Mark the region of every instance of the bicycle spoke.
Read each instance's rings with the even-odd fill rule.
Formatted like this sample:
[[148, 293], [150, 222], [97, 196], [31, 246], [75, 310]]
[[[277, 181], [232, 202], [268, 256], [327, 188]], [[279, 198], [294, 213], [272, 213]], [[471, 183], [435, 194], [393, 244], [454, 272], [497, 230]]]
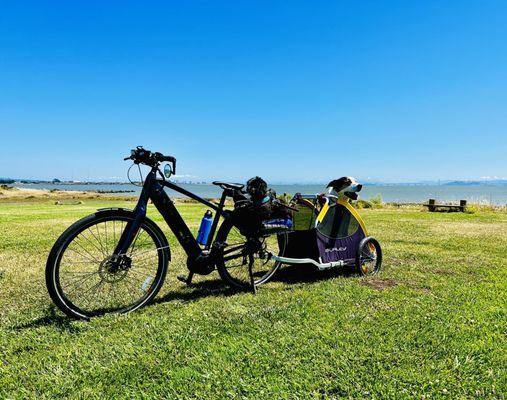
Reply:
[[[91, 238], [84, 234], [84, 232], [82, 232], [76, 237], [77, 241], [75, 242], [79, 243], [77, 242], [81, 243], [82, 238], [83, 239], [85, 239], [87, 244], [88, 243], [91, 244], [95, 250], [99, 253], [99, 257], [103, 258], [104, 256], [104, 254], [102, 250], [95, 244]], [[85, 244], [84, 240], [83, 241], [83, 250]]]
[[89, 258], [80, 253], [75, 249], [70, 249], [81, 255], [82, 257], [90, 259], [97, 263], [100, 263], [100, 261], [96, 258], [79, 243], [79, 240], [75, 240], [75, 242], [85, 253], [89, 255]]
[[91, 272], [79, 271], [66, 271], [65, 274], [78, 275], [88, 275], [93, 274], [98, 272], [95, 271]]
[[[90, 288], [87, 289], [82, 295], [82, 297], [91, 290], [95, 289], [94, 292], [98, 292], [96, 291], [104, 284], [104, 280], [101, 279], [98, 283]], [[85, 296], [85, 304], [83, 304], [83, 306], [87, 306], [91, 303], [90, 302], [97, 298], [94, 296], [92, 296], [89, 298], [87, 300]]]
[[[104, 252], [104, 251], [100, 242], [99, 239], [98, 239], [90, 228], [86, 229], [91, 233], [92, 236], [96, 239], [99, 244], [99, 246], [102, 248], [97, 247], [94, 243], [94, 246], [99, 250], [97, 251], [101, 252], [104, 258], [107, 256]], [[89, 241], [92, 243], [94, 242]]]
[[231, 261], [236, 259], [244, 257], [243, 256], [243, 254], [237, 254], [239, 255], [234, 255], [227, 257], [223, 257], [223, 261], [225, 262], [227, 261]]
[[111, 254], [111, 252], [109, 250], [109, 245], [107, 227], [107, 220], [104, 224], [105, 236], [105, 242], [106, 250], [106, 254]]
[[99, 224], [95, 225], [96, 230], [99, 244], [102, 250], [105, 257], [108, 255], [107, 249], [105, 247], [102, 242], [101, 235], [99, 231], [98, 225]]
[[121, 312], [138, 304], [152, 292], [160, 266], [161, 251], [169, 246], [160, 246], [160, 242], [156, 242], [153, 235], [141, 226], [126, 252], [113, 259], [111, 246], [115, 247], [130, 220], [124, 219], [112, 219], [100, 221], [85, 227], [75, 235], [60, 258], [58, 279], [63, 296], [80, 310], [93, 315], [109, 312]]
[[66, 286], [66, 290], [70, 290], [69, 294], [73, 293], [77, 290], [81, 289], [85, 284], [85, 282], [89, 281], [91, 277], [92, 279], [94, 274], [90, 274], [90, 275], [70, 281], [68, 285]]
[[160, 250], [165, 249], [170, 247], [168, 246], [162, 246], [164, 247], [154, 248], [150, 250], [145, 251], [138, 254], [136, 255], [141, 255], [152, 251], [156, 251], [158, 252]]
[[238, 246], [233, 248], [229, 248], [223, 251], [223, 254], [228, 254], [237, 250], [244, 249], [244, 244], [242, 245], [238, 245]]
[[[72, 287], [79, 283], [81, 283], [81, 285], [79, 285], [69, 292], [68, 291], [68, 295], [70, 295], [76, 292], [76, 290], [80, 289], [83, 287], [83, 283], [93, 276], [89, 276], [83, 279], [78, 282], [75, 282], [68, 286]], [[102, 279], [101, 280], [102, 282]]]
[[72, 263], [73, 264], [84, 264], [95, 265], [96, 263], [97, 262], [83, 261], [77, 261], [73, 260]]

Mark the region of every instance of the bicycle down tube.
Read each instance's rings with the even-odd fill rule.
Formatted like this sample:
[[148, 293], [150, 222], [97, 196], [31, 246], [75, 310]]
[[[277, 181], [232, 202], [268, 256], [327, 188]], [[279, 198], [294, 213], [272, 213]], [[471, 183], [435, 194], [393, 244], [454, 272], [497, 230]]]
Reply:
[[164, 190], [164, 186], [168, 188], [176, 191], [201, 203], [211, 208], [216, 212], [209, 235], [207, 242], [204, 249], [209, 251], [221, 216], [227, 219], [228, 213], [223, 210], [228, 191], [224, 190], [218, 205], [200, 197], [169, 181], [161, 180], [156, 178], [157, 170], [152, 170], [146, 177], [140, 197], [134, 211], [134, 219], [128, 222], [115, 250], [116, 255], [124, 254], [132, 244], [146, 214], [148, 200], [151, 200], [166, 222], [189, 257], [193, 259], [200, 255], [203, 251], [180, 214], [172, 201]]

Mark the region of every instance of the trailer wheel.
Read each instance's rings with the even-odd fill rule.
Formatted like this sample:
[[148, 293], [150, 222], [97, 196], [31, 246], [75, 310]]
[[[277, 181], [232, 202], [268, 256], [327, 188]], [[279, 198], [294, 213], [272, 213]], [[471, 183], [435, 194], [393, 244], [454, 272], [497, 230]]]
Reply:
[[366, 237], [360, 242], [356, 256], [356, 262], [355, 260], [356, 269], [360, 275], [364, 276], [368, 276], [377, 274], [381, 268], [382, 258], [382, 253], [380, 245], [378, 241], [372, 237]]

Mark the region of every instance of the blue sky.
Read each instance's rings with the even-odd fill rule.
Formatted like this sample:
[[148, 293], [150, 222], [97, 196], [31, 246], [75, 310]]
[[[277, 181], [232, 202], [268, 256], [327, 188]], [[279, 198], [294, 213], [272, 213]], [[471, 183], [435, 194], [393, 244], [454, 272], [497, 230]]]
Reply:
[[1, 140], [0, 177], [87, 179], [124, 179], [127, 166], [121, 159], [136, 144], [178, 157], [179, 173], [207, 181], [213, 178], [239, 180], [258, 174], [273, 182], [324, 181], [346, 174], [369, 180], [406, 181], [438, 179], [474, 179], [489, 176], [507, 178], [507, 1], [325, 1], [233, 1], [143, 2], [89, 1], [36, 1], [3, 2], [0, 12], [0, 134]]

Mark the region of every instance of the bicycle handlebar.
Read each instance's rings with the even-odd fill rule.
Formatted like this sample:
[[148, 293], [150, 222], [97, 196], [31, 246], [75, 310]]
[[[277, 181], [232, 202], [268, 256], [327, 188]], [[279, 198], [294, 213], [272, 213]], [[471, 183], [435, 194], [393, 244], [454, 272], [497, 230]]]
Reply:
[[172, 163], [173, 173], [176, 173], [176, 158], [172, 156], [166, 156], [159, 152], [152, 152], [143, 148], [142, 146], [139, 146], [135, 149], [131, 150], [131, 155], [123, 159], [126, 160], [133, 160], [135, 164], [144, 164], [153, 167], [157, 167], [160, 162], [168, 162]]

